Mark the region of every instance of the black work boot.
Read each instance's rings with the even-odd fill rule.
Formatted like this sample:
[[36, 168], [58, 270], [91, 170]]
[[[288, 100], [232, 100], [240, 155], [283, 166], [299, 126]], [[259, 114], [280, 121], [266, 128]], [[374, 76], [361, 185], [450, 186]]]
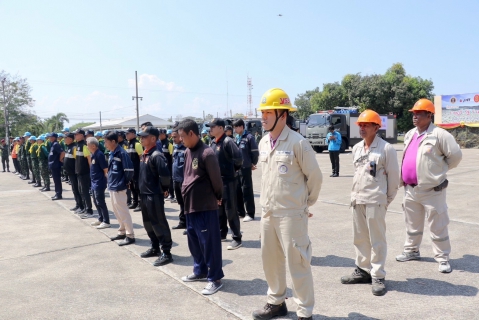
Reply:
[[371, 283], [372, 279], [370, 275], [370, 274], [363, 270], [358, 267], [356, 267], [354, 271], [351, 275], [341, 277], [341, 283], [346, 284], [367, 283]]
[[271, 319], [274, 317], [279, 316], [283, 316], [287, 315], [288, 311], [285, 302], [282, 303], [278, 305], [273, 305], [268, 303], [263, 307], [265, 308], [257, 310], [252, 313], [253, 319], [258, 320], [264, 320]]
[[372, 282], [372, 294], [376, 296], [381, 296], [385, 294], [386, 292], [385, 279], [373, 279]]

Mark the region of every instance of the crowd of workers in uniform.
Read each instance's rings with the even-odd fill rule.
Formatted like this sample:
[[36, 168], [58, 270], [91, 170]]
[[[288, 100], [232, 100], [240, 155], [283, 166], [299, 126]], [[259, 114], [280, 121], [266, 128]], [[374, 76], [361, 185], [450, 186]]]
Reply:
[[[260, 192], [261, 216], [260, 228], [262, 264], [268, 287], [266, 306], [252, 313], [253, 319], [267, 319], [286, 315], [286, 263], [291, 276], [294, 300], [298, 306], [297, 311], [298, 319], [311, 319], [314, 305], [314, 285], [311, 269], [312, 248], [308, 232], [308, 221], [314, 214], [308, 209], [317, 201], [323, 178], [313, 150], [308, 141], [295, 131], [288, 112], [296, 111], [284, 90], [273, 88], [264, 94], [258, 109], [262, 114], [263, 129], [268, 132], [263, 138], [254, 137], [246, 131], [243, 120], [238, 120], [228, 129], [223, 119], [214, 119], [207, 125], [211, 131], [201, 131], [192, 119], [176, 123], [171, 132], [153, 127], [151, 123], [144, 123], [138, 133], [133, 129], [92, 133], [79, 129], [72, 133], [64, 129], [62, 141], [56, 139], [62, 135], [54, 133], [35, 137], [27, 134], [14, 139], [12, 153], [16, 174], [27, 181], [31, 170], [33, 187], [41, 187], [41, 178], [44, 182], [43, 190], [50, 190], [49, 170], [55, 183], [55, 194], [51, 200], [61, 199], [61, 175], [71, 183], [76, 205], [73, 210], [84, 218], [92, 216], [90, 191], [100, 218], [91, 224], [99, 228], [110, 228], [108, 212], [105, 202], [105, 188], [109, 190], [114, 213], [120, 225], [117, 235], [111, 240], [119, 240], [118, 245], [127, 245], [136, 242], [129, 209], [141, 211], [145, 229], [152, 245], [141, 257], [159, 257], [153, 264], [159, 266], [172, 262], [170, 229], [164, 213], [164, 198], [180, 205], [179, 224], [171, 229], [185, 229], [189, 249], [194, 261], [193, 273], [181, 279], [186, 282], [208, 280], [202, 294], [213, 294], [223, 286], [221, 241], [225, 241], [229, 226], [233, 239], [227, 249], [232, 250], [242, 247], [240, 217], [246, 222], [255, 220], [255, 210], [251, 173], [260, 165], [262, 177]], [[452, 135], [433, 124], [434, 104], [426, 99], [420, 99], [412, 108], [414, 128], [405, 135], [403, 160], [399, 166], [395, 148], [377, 135], [382, 119], [374, 110], [364, 110], [356, 122], [363, 140], [353, 147], [352, 154], [354, 173], [351, 196], [354, 247], [356, 252], [355, 268], [352, 274], [340, 278], [342, 284], [371, 283], [373, 296], [386, 294], [385, 265], [387, 250], [385, 214], [402, 185], [405, 191], [403, 203], [406, 232], [404, 252], [395, 258], [400, 262], [420, 259], [420, 249], [426, 217], [429, 226], [434, 256], [440, 273], [452, 272], [449, 260], [451, 248], [448, 230], [449, 219], [446, 204], [447, 172], [457, 166], [462, 158], [461, 150]], [[333, 178], [339, 175], [339, 149], [341, 138], [332, 127], [329, 137]], [[7, 145], [2, 139], [2, 162], [9, 170]]]

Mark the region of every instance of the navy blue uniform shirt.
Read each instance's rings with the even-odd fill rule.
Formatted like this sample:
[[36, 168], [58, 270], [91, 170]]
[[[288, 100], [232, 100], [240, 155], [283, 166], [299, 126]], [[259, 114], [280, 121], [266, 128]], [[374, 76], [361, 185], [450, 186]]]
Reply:
[[50, 151], [48, 158], [48, 164], [50, 169], [57, 169], [61, 167], [63, 165], [60, 161], [60, 156], [63, 151], [63, 150], [60, 145], [56, 140], [52, 145]]
[[107, 180], [105, 176], [104, 169], [108, 168], [107, 162], [106, 162], [104, 154], [99, 149], [94, 152], [96, 153], [91, 154], [91, 165], [90, 169], [91, 185], [92, 190], [98, 191], [106, 189], [107, 184]]
[[174, 151], [173, 154], [173, 173], [172, 175], [173, 181], [178, 182], [183, 182], [184, 178], [184, 169], [185, 155], [186, 147], [182, 144], [178, 145], [175, 145]]
[[108, 189], [112, 191], [121, 191], [127, 189], [127, 184], [132, 180], [134, 175], [134, 171], [133, 164], [127, 152], [119, 145], [118, 145], [114, 151], [110, 152], [109, 158], [108, 171]]

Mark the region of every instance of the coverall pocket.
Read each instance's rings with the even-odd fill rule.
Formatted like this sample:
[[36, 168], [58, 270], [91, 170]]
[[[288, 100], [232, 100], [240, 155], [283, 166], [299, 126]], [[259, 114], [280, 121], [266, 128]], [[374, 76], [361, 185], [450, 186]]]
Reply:
[[425, 209], [428, 221], [434, 221], [434, 229], [438, 229], [437, 228], [441, 229], [445, 227], [449, 224], [449, 217], [447, 213], [447, 205], [443, 205], [437, 208], [431, 205], [425, 205]]
[[292, 240], [295, 251], [293, 259], [293, 263], [298, 264], [300, 264], [309, 265], [311, 261], [312, 255], [312, 248], [310, 240], [308, 235], [303, 235]]
[[293, 164], [293, 155], [276, 155], [275, 158], [277, 168], [279, 175], [280, 178], [290, 181], [292, 162]]

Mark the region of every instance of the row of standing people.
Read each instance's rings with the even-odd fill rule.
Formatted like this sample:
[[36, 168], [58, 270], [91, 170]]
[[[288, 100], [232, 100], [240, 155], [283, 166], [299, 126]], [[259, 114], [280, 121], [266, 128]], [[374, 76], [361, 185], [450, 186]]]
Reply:
[[[400, 170], [394, 148], [376, 135], [381, 123], [380, 115], [369, 109], [360, 115], [357, 122], [363, 140], [353, 148], [353, 164], [355, 170], [351, 195], [354, 243], [356, 251], [356, 268], [352, 274], [341, 278], [342, 284], [372, 283], [372, 294], [381, 295], [386, 293], [384, 264], [386, 259], [385, 215], [387, 208], [395, 197], [399, 186], [405, 186], [405, 195], [403, 203], [407, 234], [404, 252], [395, 259], [401, 262], [420, 259], [419, 248], [422, 238], [425, 217], [428, 218], [435, 256], [440, 272], [448, 273], [452, 270], [449, 263], [450, 245], [447, 227], [449, 221], [446, 202], [447, 171], [459, 165], [462, 154], [453, 137], [445, 131], [433, 125], [434, 104], [426, 99], [420, 99], [411, 110], [415, 127], [405, 135], [405, 152]], [[286, 263], [291, 274], [294, 299], [298, 306], [298, 319], [311, 319], [314, 305], [314, 285], [311, 269], [311, 242], [308, 235], [308, 219], [313, 216], [309, 209], [317, 200], [322, 182], [322, 176], [312, 148], [304, 138], [286, 127], [286, 120], [290, 111], [295, 111], [285, 92], [279, 89], [272, 89], [263, 95], [260, 106], [263, 126], [269, 133], [259, 143], [259, 160], [262, 170], [262, 180], [260, 198], [262, 212], [261, 227], [261, 249], [263, 268], [268, 285], [267, 303], [264, 308], [253, 312], [253, 319], [266, 319], [286, 314]], [[181, 186], [189, 248], [194, 260], [193, 273], [182, 278], [183, 282], [209, 280], [203, 293], [210, 294], [220, 290], [224, 276], [221, 265], [221, 229], [217, 210], [232, 193], [227, 185], [232, 179], [230, 173], [235, 170], [234, 151], [230, 155], [224, 151], [235, 148], [224, 137], [224, 121], [216, 119], [210, 124], [215, 140], [210, 149], [200, 139], [195, 121], [187, 120], [179, 124], [177, 133], [186, 148], [184, 155], [184, 179]], [[158, 196], [169, 187], [166, 164], [163, 160], [162, 169], [147, 175], [159, 178], [154, 194]], [[151, 151], [159, 135], [155, 128], [147, 127], [141, 134], [146, 154], [150, 148], [143, 140], [150, 136]], [[157, 232], [153, 226], [153, 233], [159, 237], [161, 245], [168, 239], [169, 228], [160, 228]], [[160, 161], [150, 161], [153, 166], [143, 157], [140, 169], [140, 190], [142, 183], [142, 167], [155, 168]], [[144, 224], [149, 236], [148, 223], [144, 218]], [[145, 198], [141, 190], [143, 201], [152, 201]], [[222, 158], [230, 161], [221, 163]], [[158, 152], [157, 159], [163, 159]]]

